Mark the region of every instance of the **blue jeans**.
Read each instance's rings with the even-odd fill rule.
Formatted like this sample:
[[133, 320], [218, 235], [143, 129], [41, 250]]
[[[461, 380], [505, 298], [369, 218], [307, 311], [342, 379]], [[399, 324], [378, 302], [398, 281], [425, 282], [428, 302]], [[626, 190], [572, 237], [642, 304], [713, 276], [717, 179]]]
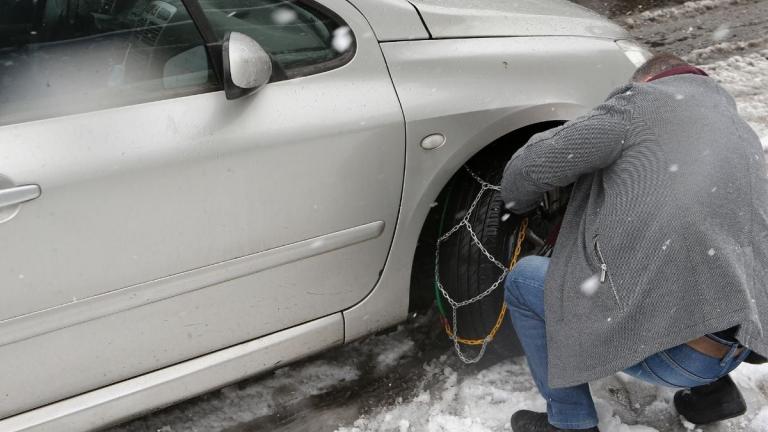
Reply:
[[[546, 401], [549, 424], [564, 429], [585, 429], [597, 426], [598, 418], [588, 384], [554, 389], [548, 386], [548, 366], [544, 303], [544, 280], [549, 264], [549, 257], [529, 256], [520, 260], [505, 279], [505, 300], [508, 306], [512, 322], [525, 352], [531, 373], [539, 391]], [[654, 384], [678, 388], [689, 388], [708, 384], [727, 374], [738, 366], [749, 353], [747, 348], [736, 355], [737, 344], [708, 335], [719, 342], [731, 347], [728, 353], [721, 359], [701, 353], [684, 344], [674, 347], [653, 355], [623, 371], [628, 374]]]

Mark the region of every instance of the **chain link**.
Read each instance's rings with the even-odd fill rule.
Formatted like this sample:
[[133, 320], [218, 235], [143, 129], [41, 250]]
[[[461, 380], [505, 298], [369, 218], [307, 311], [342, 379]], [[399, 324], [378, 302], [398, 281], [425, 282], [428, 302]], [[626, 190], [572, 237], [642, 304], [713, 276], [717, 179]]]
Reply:
[[[476, 363], [484, 356], [488, 344], [494, 337], [501, 325], [506, 309], [503, 304], [501, 313], [494, 328], [485, 338], [476, 340], [466, 340], [459, 337], [457, 319], [458, 309], [481, 300], [492, 293], [501, 285], [510, 270], [492, 255], [484, 246], [472, 228], [470, 221], [472, 214], [486, 190], [500, 191], [501, 187], [489, 183], [485, 181], [466, 166], [464, 168], [474, 180], [480, 184], [480, 190], [465, 214], [459, 222], [437, 240], [435, 256], [435, 282], [440, 292], [450, 305], [452, 312], [452, 323], [451, 328], [446, 327], [449, 337], [453, 342], [455, 350], [459, 358], [466, 364]], [[501, 270], [500, 276], [489, 288], [472, 298], [461, 301], [454, 300], [443, 287], [439, 274], [440, 252], [440, 245], [463, 227], [468, 231], [473, 243], [483, 254], [488, 260]], [[480, 345], [480, 349], [474, 357], [470, 357], [463, 352], [460, 346], [461, 342], [467, 345]], [[512, 264], [517, 260], [525, 233], [523, 227], [516, 246]]]

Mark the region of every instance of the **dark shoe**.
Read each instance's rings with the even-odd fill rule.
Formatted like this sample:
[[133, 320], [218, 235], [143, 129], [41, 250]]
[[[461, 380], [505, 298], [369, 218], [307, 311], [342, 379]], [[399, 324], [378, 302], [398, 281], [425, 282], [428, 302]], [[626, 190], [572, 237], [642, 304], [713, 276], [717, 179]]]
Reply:
[[511, 418], [511, 426], [513, 432], [599, 432], [599, 428], [595, 427], [588, 429], [561, 429], [549, 424], [546, 413], [539, 413], [526, 410], [522, 410], [514, 413]]
[[738, 388], [728, 374], [716, 381], [707, 385], [697, 387], [687, 390], [678, 391], [674, 396], [674, 405], [678, 413], [690, 422], [699, 425], [708, 424], [743, 415], [747, 409], [745, 401]]
[[754, 352], [750, 352], [744, 361], [745, 363], [756, 364], [763, 364], [768, 363], [768, 359], [766, 359], [766, 357], [760, 355]]

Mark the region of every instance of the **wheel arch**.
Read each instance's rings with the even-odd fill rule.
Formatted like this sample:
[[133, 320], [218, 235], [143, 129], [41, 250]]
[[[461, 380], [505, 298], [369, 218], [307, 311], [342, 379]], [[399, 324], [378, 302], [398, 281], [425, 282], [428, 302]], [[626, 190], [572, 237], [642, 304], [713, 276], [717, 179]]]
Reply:
[[[631, 74], [631, 65], [613, 40], [576, 37], [546, 37], [461, 39], [387, 42], [380, 44], [402, 107], [406, 126], [406, 157], [400, 210], [390, 251], [378, 282], [365, 299], [345, 311], [345, 340], [350, 341], [407, 319], [411, 278], [417, 242], [425, 228], [432, 204], [463, 165], [477, 155], [493, 151], [504, 144], [515, 149], [522, 144], [521, 131], [545, 122], [570, 120], [587, 112]], [[427, 151], [419, 145], [424, 138], [436, 134], [444, 135], [445, 141], [441, 147]]]
[[434, 298], [432, 287], [433, 282], [434, 248], [441, 229], [443, 231], [451, 227], [441, 227], [444, 204], [451, 192], [465, 186], [472, 180], [463, 173], [464, 166], [469, 166], [475, 173], [482, 174], [484, 164], [490, 159], [499, 159], [506, 161], [535, 134], [563, 124], [566, 120], [544, 120], [521, 127], [506, 133], [490, 142], [468, 157], [452, 173], [430, 205], [430, 209], [421, 222], [417, 243], [414, 252], [410, 270], [409, 303], [409, 311], [422, 310], [429, 306]]
[[[430, 225], [429, 213], [437, 206], [432, 206], [466, 163], [497, 152], [509, 155], [524, 144], [531, 135], [562, 123], [584, 112], [584, 106], [572, 104], [558, 104], [532, 107], [518, 112], [519, 116], [508, 116], [505, 122], [497, 121], [492, 127], [477, 132], [472, 139], [459, 144], [452, 152], [440, 156], [431, 154], [410, 144], [406, 157], [412, 159], [405, 164], [411, 168], [406, 170], [400, 213], [387, 261], [377, 284], [366, 297], [357, 304], [343, 311], [345, 326], [345, 342], [349, 342], [404, 321], [408, 315], [412, 289], [411, 281], [417, 256], [415, 252], [419, 243], [425, 243], [423, 235]], [[439, 162], [432, 166], [414, 163], [413, 159], [432, 160], [440, 158]], [[415, 165], [419, 168], [430, 167], [430, 172], [411, 175]], [[507, 128], [501, 128], [500, 124], [506, 124]], [[476, 137], [486, 137], [482, 141]]]

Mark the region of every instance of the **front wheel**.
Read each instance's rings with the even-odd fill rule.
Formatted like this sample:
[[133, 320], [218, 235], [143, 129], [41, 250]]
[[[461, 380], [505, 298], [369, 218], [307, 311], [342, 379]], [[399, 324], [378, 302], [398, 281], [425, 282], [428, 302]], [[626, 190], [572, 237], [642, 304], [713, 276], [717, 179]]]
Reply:
[[[458, 337], [465, 340], [479, 341], [491, 334], [500, 317], [504, 301], [503, 278], [504, 271], [499, 265], [508, 266], [513, 246], [512, 235], [520, 218], [513, 216], [502, 217], [507, 213], [499, 192], [491, 188], [484, 188], [480, 181], [493, 185], [499, 185], [503, 169], [503, 165], [486, 167], [475, 172], [471, 167], [455, 179], [451, 189], [443, 205], [440, 231], [443, 235], [466, 219], [466, 225], [461, 226], [448, 237], [439, 243], [439, 277], [443, 288], [454, 301], [461, 302], [478, 297], [496, 284], [496, 288], [482, 299], [458, 308], [456, 315], [456, 325]], [[489, 353], [507, 357], [523, 354], [510, 320], [505, 316], [489, 347]], [[437, 290], [436, 301], [449, 329], [454, 329], [452, 309], [448, 299]], [[462, 344], [461, 348], [470, 358], [478, 355], [479, 345], [470, 346]], [[477, 239], [482, 247], [476, 244], [473, 237]]]
[[[436, 302], [445, 320], [448, 334], [453, 332], [453, 310], [446, 296], [458, 303], [474, 299], [478, 300], [459, 307], [456, 312], [456, 328], [458, 336], [465, 342], [460, 344], [466, 360], [479, 356], [480, 342], [490, 335], [494, 337], [487, 350], [493, 355], [506, 357], [519, 355], [523, 353], [511, 322], [503, 310], [504, 302], [503, 275], [510, 266], [521, 229], [525, 232], [517, 259], [529, 254], [547, 255], [551, 253], [567, 195], [559, 190], [546, 195], [541, 209], [525, 219], [508, 213], [497, 187], [501, 180], [505, 160], [494, 159], [475, 164], [477, 171], [468, 165], [446, 192], [439, 220], [440, 240], [436, 245], [439, 268], [436, 275], [433, 270]], [[445, 293], [437, 285], [437, 276]]]

